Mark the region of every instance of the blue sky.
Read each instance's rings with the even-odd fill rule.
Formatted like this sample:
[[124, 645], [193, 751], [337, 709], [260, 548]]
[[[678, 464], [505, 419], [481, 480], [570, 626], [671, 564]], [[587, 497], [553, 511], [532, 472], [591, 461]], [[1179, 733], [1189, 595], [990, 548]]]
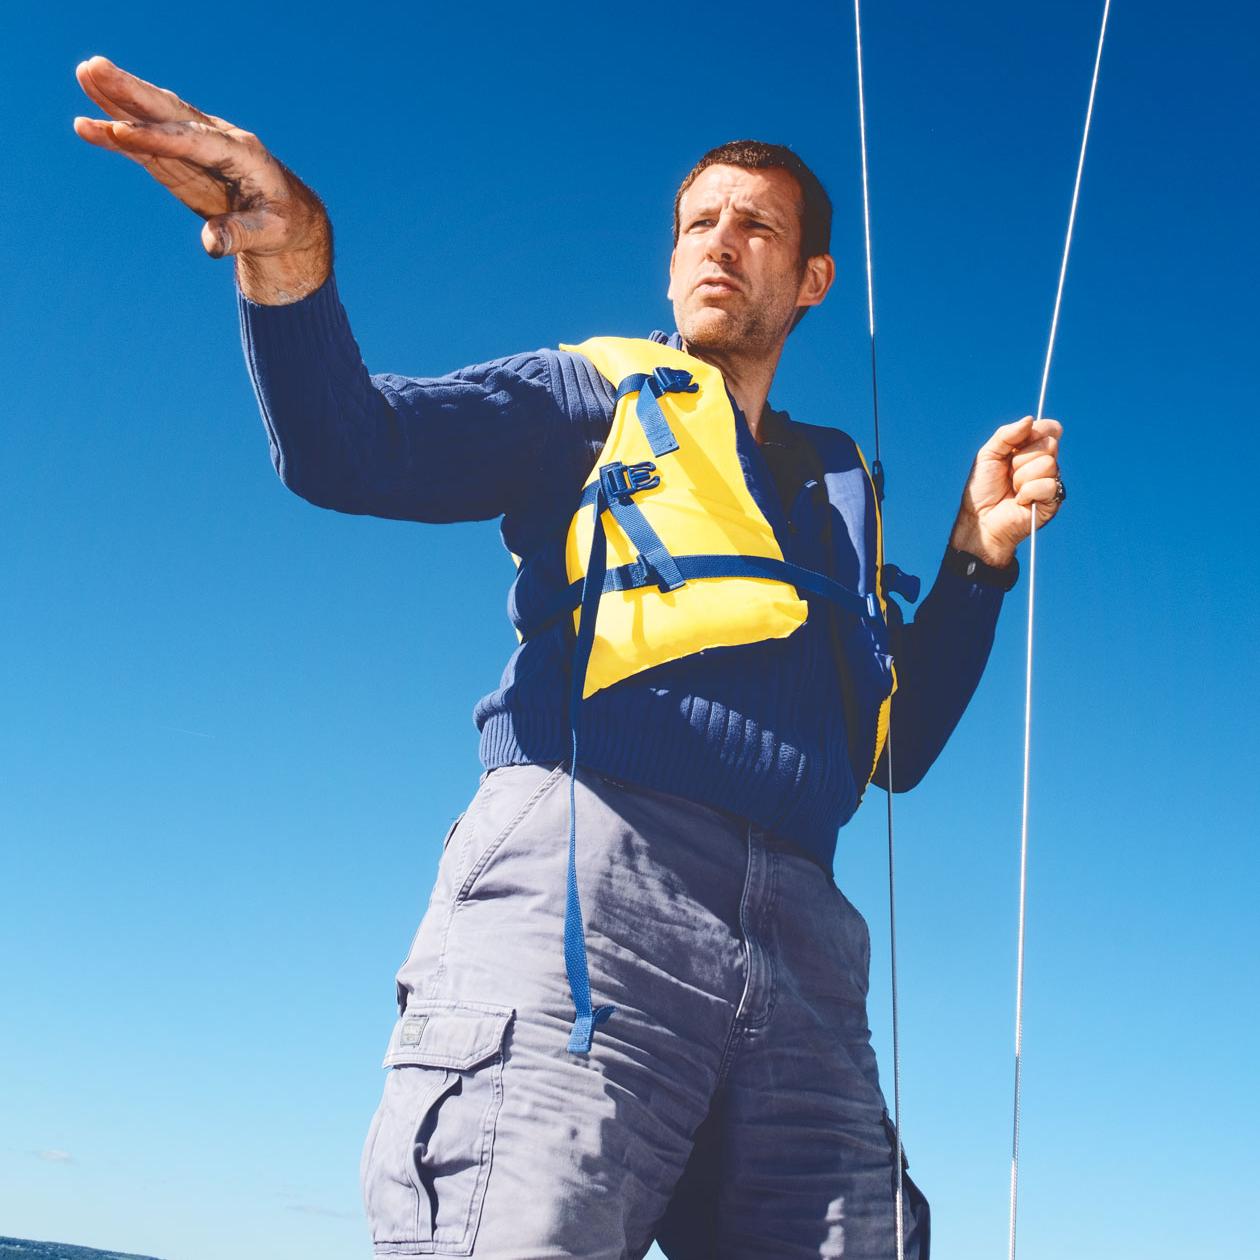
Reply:
[[[565, 0], [534, 10], [492, 1], [480, 7], [253, 10], [208, 23], [201, 10], [61, 4], [5, 41], [4, 293], [3, 695], [0, 1232], [188, 1259], [367, 1256], [356, 1171], [393, 1015], [393, 978], [427, 898], [443, 833], [477, 786], [472, 703], [493, 686], [514, 640], [502, 609], [512, 565], [492, 523], [435, 527], [335, 516], [292, 497], [275, 478], [239, 348], [230, 265], [203, 256], [196, 219], [130, 163], [77, 140], [75, 62], [98, 52], [255, 132], [325, 198], [337, 229], [339, 286], [370, 370], [428, 374], [535, 346], [669, 325], [664, 281], [672, 189], [700, 151], [737, 135], [792, 142], [833, 192], [840, 285], [790, 342], [773, 401], [870, 441], [850, 10], [653, 2], [608, 12]], [[1031, 1260], [1234, 1255], [1239, 1201], [1260, 1174], [1255, 1148], [1256, 640], [1254, 447], [1256, 19], [1249, 9], [1118, 3], [1114, 8], [1048, 411], [1064, 420], [1069, 505], [1040, 548], [1020, 1257]], [[1096, 4], [904, 3], [864, 13], [890, 558], [931, 577], [973, 452], [994, 426], [1034, 406], [1099, 14]], [[936, 769], [898, 808], [905, 1130], [914, 1173], [933, 1199], [937, 1257], [966, 1260], [1005, 1248], [1025, 586], [1009, 601], [982, 689]], [[836, 873], [876, 936], [872, 1016], [889, 1069], [881, 797], [877, 792], [841, 839]]]

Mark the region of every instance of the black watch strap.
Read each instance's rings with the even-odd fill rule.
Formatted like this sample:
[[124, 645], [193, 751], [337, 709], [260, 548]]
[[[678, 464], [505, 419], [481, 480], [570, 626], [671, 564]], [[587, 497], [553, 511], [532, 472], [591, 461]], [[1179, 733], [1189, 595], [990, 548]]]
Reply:
[[957, 575], [979, 584], [994, 587], [1004, 592], [1011, 590], [1019, 579], [1019, 561], [1013, 557], [1009, 565], [1002, 568], [991, 566], [973, 554], [947, 545], [944, 561], [944, 566]]

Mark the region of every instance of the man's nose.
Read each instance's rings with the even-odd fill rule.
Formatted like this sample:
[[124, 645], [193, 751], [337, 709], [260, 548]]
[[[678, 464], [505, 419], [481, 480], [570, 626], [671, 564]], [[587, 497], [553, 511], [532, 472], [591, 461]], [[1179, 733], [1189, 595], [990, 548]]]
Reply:
[[738, 255], [738, 242], [733, 218], [726, 213], [722, 213], [707, 238], [706, 243], [708, 256], [715, 260], [727, 262], [735, 261]]

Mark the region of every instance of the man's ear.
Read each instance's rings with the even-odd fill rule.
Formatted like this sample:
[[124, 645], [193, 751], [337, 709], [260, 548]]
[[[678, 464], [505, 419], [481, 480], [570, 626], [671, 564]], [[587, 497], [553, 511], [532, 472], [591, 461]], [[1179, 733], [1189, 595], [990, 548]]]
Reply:
[[811, 257], [806, 261], [797, 299], [797, 306], [816, 306], [824, 300], [835, 279], [835, 265], [833, 257], [829, 254], [822, 254]]
[[669, 263], [669, 275], [670, 279], [666, 294], [667, 300], [673, 302], [673, 294], [675, 270], [676, 252], [676, 247], [671, 253]]

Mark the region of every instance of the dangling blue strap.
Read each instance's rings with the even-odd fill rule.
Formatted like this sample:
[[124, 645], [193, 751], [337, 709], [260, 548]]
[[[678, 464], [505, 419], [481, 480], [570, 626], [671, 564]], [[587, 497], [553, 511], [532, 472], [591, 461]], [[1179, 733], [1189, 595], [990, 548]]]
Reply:
[[640, 390], [636, 406], [636, 414], [655, 456], [659, 457], [678, 449], [678, 443], [671, 430], [657, 399], [650, 377], [646, 387]]
[[564, 937], [566, 972], [575, 1009], [575, 1016], [567, 1048], [571, 1053], [588, 1054], [591, 1049], [595, 1028], [614, 1014], [615, 1006], [602, 1006], [593, 1010], [583, 923], [576, 872], [576, 810], [575, 787], [578, 758], [578, 724], [587, 667], [593, 645], [599, 599], [603, 591], [607, 560], [606, 539], [603, 523], [603, 509], [607, 506], [601, 492], [596, 499], [596, 510], [591, 548], [582, 588], [581, 609], [572, 666], [569, 712], [571, 731], [571, 757], [569, 779], [569, 842]]
[[679, 445], [657, 400], [665, 393], [695, 393], [700, 387], [693, 382], [690, 372], [683, 369], [660, 366], [649, 374], [635, 373], [623, 379], [618, 386], [615, 401], [637, 391], [636, 414], [654, 455], [659, 457], [679, 449]]

